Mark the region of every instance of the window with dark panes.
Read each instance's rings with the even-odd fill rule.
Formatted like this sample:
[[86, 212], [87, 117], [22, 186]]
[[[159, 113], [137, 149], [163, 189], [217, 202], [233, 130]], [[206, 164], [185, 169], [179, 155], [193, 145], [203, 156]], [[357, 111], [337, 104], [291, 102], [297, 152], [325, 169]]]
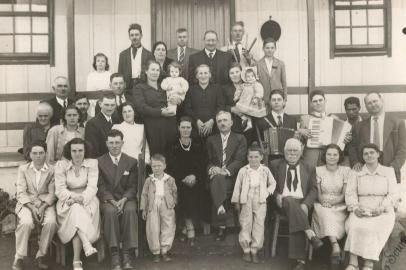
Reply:
[[330, 0], [330, 54], [331, 58], [338, 56], [353, 56], [376, 55], [391, 55], [391, 27], [390, 0]]
[[53, 0], [0, 0], [0, 64], [53, 64]]

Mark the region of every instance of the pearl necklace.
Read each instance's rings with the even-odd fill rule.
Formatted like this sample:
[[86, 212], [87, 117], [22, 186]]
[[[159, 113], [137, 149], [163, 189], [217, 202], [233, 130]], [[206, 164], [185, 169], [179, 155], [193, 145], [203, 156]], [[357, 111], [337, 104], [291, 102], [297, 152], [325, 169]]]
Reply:
[[182, 143], [181, 139], [179, 139], [180, 144], [183, 150], [188, 151], [190, 151], [192, 142], [192, 140], [190, 140], [190, 142], [188, 146], [184, 147], [184, 145]]

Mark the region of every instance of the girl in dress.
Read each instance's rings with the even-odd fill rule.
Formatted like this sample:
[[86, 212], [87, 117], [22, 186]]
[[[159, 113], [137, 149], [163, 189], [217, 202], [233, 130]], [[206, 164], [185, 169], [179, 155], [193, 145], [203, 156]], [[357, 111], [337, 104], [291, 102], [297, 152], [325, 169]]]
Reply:
[[187, 92], [189, 88], [189, 84], [184, 78], [180, 76], [181, 72], [181, 67], [179, 63], [173, 60], [168, 66], [170, 77], [165, 78], [162, 82], [161, 85], [162, 90], [167, 91], [168, 106], [168, 110], [176, 114], [177, 106], [178, 105], [170, 103], [170, 99], [174, 97], [183, 101]]
[[264, 97], [264, 90], [261, 84], [257, 80], [256, 67], [249, 67], [244, 69], [241, 75], [242, 79], [244, 82], [240, 88], [238, 88], [234, 95], [234, 100], [236, 104], [233, 110], [236, 113], [240, 113], [243, 123], [244, 121], [247, 125], [246, 131], [252, 127], [252, 121], [250, 116], [260, 118], [266, 116], [266, 107], [263, 99]]

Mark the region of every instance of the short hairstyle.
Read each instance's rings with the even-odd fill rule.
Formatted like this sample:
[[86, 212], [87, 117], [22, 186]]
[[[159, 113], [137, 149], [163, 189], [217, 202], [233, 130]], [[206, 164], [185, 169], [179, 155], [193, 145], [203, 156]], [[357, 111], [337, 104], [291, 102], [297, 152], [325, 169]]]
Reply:
[[159, 45], [163, 45], [165, 49], [166, 52], [167, 50], [167, 45], [162, 41], [159, 41], [155, 42], [152, 49], [152, 51], [153, 55], [156, 49]]
[[381, 157], [382, 159], [382, 153], [377, 145], [372, 143], [368, 143], [364, 145], [361, 148], [360, 155], [361, 153], [361, 159], [362, 163], [365, 163], [365, 161], [363, 157], [363, 154], [364, 150], [368, 148], [368, 149], [372, 149], [376, 151], [379, 154], [378, 161], [380, 163], [382, 162]]
[[352, 96], [347, 98], [346, 98], [344, 102], [344, 108], [346, 109], [349, 104], [354, 104], [359, 108], [361, 107], [360, 103], [360, 99], [357, 97]]
[[207, 34], [211, 33], [215, 35], [216, 37], [216, 39], [218, 39], [218, 35], [216, 31], [212, 30], [209, 30], [205, 31], [203, 38], [203, 41], [205, 39]]
[[280, 89], [275, 89], [271, 91], [270, 94], [270, 99], [271, 99], [273, 95], [280, 95], [284, 100], [285, 98], [285, 94], [284, 90]]
[[107, 134], [106, 138], [106, 142], [108, 139], [108, 137], [114, 138], [119, 136], [123, 141], [124, 137], [123, 133], [119, 130], [115, 129], [111, 129]]
[[313, 98], [313, 97], [317, 95], [319, 95], [323, 97], [325, 100], [325, 95], [324, 91], [320, 90], [314, 90], [310, 93], [309, 98], [311, 102]]
[[328, 150], [331, 149], [335, 149], [337, 150], [339, 154], [339, 158], [338, 163], [339, 165], [344, 159], [344, 154], [343, 152], [337, 144], [335, 144], [331, 143], [333, 144], [328, 144], [328, 145], [324, 147], [321, 158], [321, 160], [325, 165], [326, 163], [326, 155]]
[[161, 162], [165, 164], [166, 164], [166, 159], [164, 155], [158, 153], [153, 155], [152, 155], [150, 159], [151, 159], [152, 162], [152, 160]]
[[56, 84], [56, 81], [60, 79], [64, 79], [67, 83], [69, 86], [69, 81], [67, 77], [65, 76], [58, 76], [54, 78], [53, 83], [54, 88]]
[[180, 33], [187, 32], [187, 29], [185, 28], [178, 28], [176, 31], [176, 33]]
[[288, 146], [293, 145], [294, 145], [294, 144], [299, 146], [301, 151], [303, 151], [304, 146], [303, 146], [302, 142], [298, 139], [293, 137], [293, 138], [288, 139], [285, 143], [284, 150], [286, 150]]
[[190, 122], [192, 125], [193, 128], [193, 119], [189, 116], [182, 116], [179, 120], [178, 125], [179, 127], [181, 123], [184, 122]]
[[85, 99], [86, 99], [89, 104], [89, 100], [88, 98], [85, 94], [81, 93], [79, 95], [78, 93], [75, 97], [75, 104], [78, 100]]
[[63, 149], [63, 157], [67, 159], [68, 160], [72, 160], [71, 151], [71, 145], [74, 144], [80, 144], [84, 145], [84, 157], [85, 159], [90, 157], [90, 146], [88, 142], [81, 138], [74, 138], [67, 143], [66, 143]]
[[216, 120], [217, 122], [217, 118], [221, 115], [224, 114], [229, 115], [230, 119], [232, 119], [232, 116], [230, 112], [222, 110], [220, 110], [216, 115]]
[[195, 72], [195, 78], [198, 72], [198, 69], [203, 67], [207, 67], [209, 69], [210, 75], [211, 73], [211, 69], [209, 65], [205, 64], [202, 64], [198, 66], [195, 68], [194, 74]]
[[182, 67], [180, 63], [176, 61], [173, 61], [169, 63], [167, 68], [168, 70], [168, 74], [170, 70], [170, 66], [171, 67], [177, 68], [180, 72], [182, 69]]
[[92, 65], [95, 71], [96, 69], [97, 71], [96, 62], [97, 57], [104, 57], [106, 62], [105, 70], [108, 71], [110, 66], [108, 61], [108, 57], [103, 53], [96, 53], [98, 54], [94, 55], [93, 59], [93, 63]]
[[238, 62], [232, 62], [229, 68], [229, 72], [231, 69], [238, 67], [242, 72], [242, 67], [240, 63]]
[[49, 102], [45, 101], [41, 101], [37, 106], [36, 114], [37, 113], [38, 115], [38, 112], [42, 109], [46, 108], [48, 112], [52, 117], [53, 113], [53, 109], [51, 105], [50, 106]]
[[276, 41], [275, 39], [270, 37], [271, 38], [267, 38], [263, 40], [263, 47], [264, 47], [269, 43], [273, 43], [276, 48], [277, 44], [276, 46]]
[[237, 21], [233, 23], [231, 27], [232, 29], [234, 26], [238, 26], [236, 25], [243, 27], [244, 29], [245, 26], [243, 21]]
[[65, 118], [65, 115], [68, 110], [76, 110], [78, 114], [79, 117], [78, 122], [79, 124], [82, 120], [82, 115], [80, 111], [75, 105], [76, 104], [71, 104], [66, 107], [66, 108], [62, 110], [62, 121], [64, 126], [68, 125], [67, 124], [67, 122]]
[[160, 64], [154, 59], [149, 59], [146, 64], [145, 66], [145, 70], [148, 70], [151, 65], [154, 64], [158, 65], [160, 68]]
[[110, 77], [110, 82], [112, 82], [114, 78], [118, 78], [119, 77], [123, 78], [123, 79], [125, 82], [124, 75], [121, 73], [116, 72], [116, 73], [111, 74]]
[[109, 92], [111, 91], [107, 91], [105, 92], [104, 92], [102, 97], [101, 100], [102, 101], [105, 99], [113, 99], [115, 100], [116, 98], [114, 94], [115, 93]]
[[381, 100], [382, 97], [380, 93], [375, 91], [369, 91], [371, 92], [367, 92], [364, 98], [364, 102], [365, 102], [367, 97], [373, 94], [379, 95], [378, 96]]
[[37, 140], [33, 142], [29, 147], [28, 152], [31, 153], [32, 148], [36, 147], [39, 146], [37, 147], [42, 147], [46, 153], [47, 151], [47, 145], [45, 141], [43, 140]]
[[117, 109], [120, 116], [122, 116], [122, 114], [124, 107], [129, 106], [133, 109], [134, 113], [134, 119], [137, 115], [137, 112], [136, 112], [134, 104], [128, 101], [127, 101], [123, 103], [117, 108], [119, 109]]
[[249, 152], [259, 152], [261, 156], [262, 155], [263, 156], [264, 155], [264, 151], [263, 150], [258, 144], [259, 143], [255, 141], [251, 144], [252, 145], [248, 147], [247, 154], [249, 154]]
[[130, 33], [130, 31], [133, 30], [137, 30], [141, 33], [139, 34], [142, 34], [142, 28], [140, 24], [136, 23], [132, 24], [130, 24], [128, 30], [129, 35]]

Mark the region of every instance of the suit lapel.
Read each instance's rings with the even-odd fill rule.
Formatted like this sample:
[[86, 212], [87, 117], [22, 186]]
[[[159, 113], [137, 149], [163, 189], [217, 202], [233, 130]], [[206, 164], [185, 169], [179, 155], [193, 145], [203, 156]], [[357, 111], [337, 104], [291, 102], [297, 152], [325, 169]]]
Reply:
[[371, 120], [370, 116], [367, 120], [360, 123], [361, 124], [363, 128], [362, 129], [363, 132], [360, 132], [360, 137], [364, 139], [365, 141], [365, 143], [369, 143], [370, 141], [371, 122]]
[[280, 191], [280, 193], [283, 193], [284, 185], [285, 187], [286, 171], [286, 163], [283, 159], [279, 164], [278, 169], [278, 176], [279, 176], [277, 180], [279, 185]]
[[215, 146], [215, 150], [217, 154], [217, 156], [219, 160], [219, 166], [223, 165], [222, 164], [222, 155], [223, 157], [222, 148], [222, 141], [221, 136], [220, 134], [216, 134], [215, 140], [214, 141], [215, 145], [213, 146]]
[[385, 146], [387, 141], [388, 141], [389, 137], [390, 134], [393, 129], [393, 123], [388, 115], [389, 114], [385, 114], [383, 128], [384, 128], [383, 133], [383, 144], [382, 148], [383, 150]]
[[232, 154], [232, 152], [235, 148], [236, 138], [234, 136], [236, 135], [232, 132], [231, 132], [228, 139], [227, 144], [225, 151], [226, 153], [226, 157], [225, 164], [227, 164], [231, 158]]
[[[274, 73], [275, 73], [279, 64], [279, 60], [275, 58], [274, 58], [272, 63], [271, 72], [271, 76], [270, 76], [271, 78], [274, 77]], [[276, 68], [273, 68], [274, 67]]]
[[105, 154], [101, 160], [100, 165], [101, 168], [103, 168], [103, 170], [107, 176], [107, 179], [104, 179], [110, 182], [111, 181], [113, 181], [113, 186], [115, 186], [115, 174], [116, 176], [114, 165], [108, 153], [106, 154]]
[[35, 172], [32, 168], [28, 168], [27, 171], [28, 178], [27, 176], [26, 180], [27, 178], [27, 189], [30, 190], [37, 190], [37, 186], [35, 182], [36, 177], [36, 173]]
[[304, 198], [306, 193], [307, 195], [307, 190], [308, 182], [307, 184], [308, 176], [307, 171], [305, 170], [302, 162], [300, 162], [300, 180], [303, 194]]
[[41, 175], [40, 180], [39, 182], [37, 191], [40, 192], [40, 191], [42, 188], [42, 187], [46, 181], [47, 177], [48, 178], [50, 168], [49, 170], [49, 168], [45, 171], [41, 171]]
[[117, 167], [114, 179], [114, 187], [115, 187], [120, 183], [121, 177], [122, 176], [126, 166], [126, 160], [124, 156], [124, 154], [122, 154]]

